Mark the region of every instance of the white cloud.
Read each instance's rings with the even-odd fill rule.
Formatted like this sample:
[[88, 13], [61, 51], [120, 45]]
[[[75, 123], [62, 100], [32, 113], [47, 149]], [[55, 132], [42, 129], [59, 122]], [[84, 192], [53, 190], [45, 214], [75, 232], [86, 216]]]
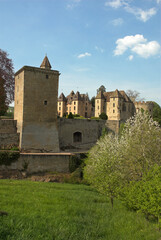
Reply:
[[[110, 0], [105, 2], [105, 6], [109, 6], [116, 9], [120, 7], [123, 7], [124, 10], [136, 16], [136, 18], [144, 22], [146, 22], [148, 20], [157, 13], [157, 12], [156, 8], [152, 8], [145, 10], [144, 10], [140, 8], [135, 7], [131, 7], [129, 3], [131, 1], [129, 0]], [[161, 2], [161, 0], [156, 0], [158, 4]]]
[[103, 53], [104, 51], [104, 49], [97, 46], [95, 46], [95, 50], [97, 50], [99, 52]]
[[[145, 39], [143, 35], [137, 34], [134, 36], [125, 36], [124, 38], [120, 39], [119, 38], [116, 42], [117, 45], [115, 51], [114, 49], [114, 54], [115, 56], [125, 54], [123, 53], [129, 49], [131, 52], [135, 53], [141, 57], [146, 58], [156, 55], [160, 54], [161, 47], [157, 41], [152, 41], [148, 42], [147, 39]], [[133, 59], [133, 55], [130, 55], [128, 59], [131, 60]]]
[[131, 55], [127, 58], [131, 61], [133, 60], [133, 55]]
[[149, 42], [144, 44], [139, 44], [133, 47], [131, 50], [136, 53], [140, 56], [144, 58], [146, 58], [159, 54], [161, 48], [158, 42], [154, 41]]
[[76, 57], [80, 58], [83, 58], [87, 56], [91, 56], [91, 54], [87, 52], [86, 52], [82, 54], [80, 54]]
[[133, 8], [129, 6], [126, 6], [125, 9], [127, 12], [131, 13], [137, 17], [137, 19], [141, 20], [141, 21], [145, 22], [151, 18], [151, 17], [157, 13], [157, 10], [155, 8], [151, 8], [147, 10], [145, 10], [145, 11], [140, 8]]
[[80, 0], [70, 0], [68, 4], [67, 3], [66, 8], [71, 10], [77, 6], [78, 6], [78, 4], [82, 1]]
[[109, 6], [114, 8], [118, 8], [122, 6], [124, 3], [124, 1], [122, 0], [111, 0], [113, 1], [109, 1], [105, 2], [105, 6]]
[[127, 36], [121, 39], [118, 39], [116, 42], [117, 45], [115, 50], [114, 51], [114, 55], [122, 55], [127, 49], [132, 47], [139, 43], [148, 41], [142, 36], [144, 35], [137, 34], [134, 36]]
[[111, 21], [111, 22], [114, 26], [118, 26], [123, 24], [123, 22], [124, 22], [122, 18], [118, 18]]

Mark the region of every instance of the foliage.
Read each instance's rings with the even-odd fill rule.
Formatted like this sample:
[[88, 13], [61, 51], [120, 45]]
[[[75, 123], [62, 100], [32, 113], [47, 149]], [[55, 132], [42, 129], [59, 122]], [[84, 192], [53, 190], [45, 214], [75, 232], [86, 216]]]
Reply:
[[91, 99], [92, 108], [93, 107], [95, 107], [95, 97], [94, 95]]
[[101, 90], [102, 93], [106, 92], [106, 89], [104, 85], [101, 85], [97, 90], [97, 95]]
[[66, 117], [69, 119], [73, 119], [74, 117], [72, 113], [70, 112], [68, 116]]
[[119, 154], [118, 148], [119, 146], [119, 142], [117, 137], [110, 133], [111, 134], [107, 134], [97, 142], [97, 145], [95, 146], [90, 150], [88, 158], [86, 162], [86, 166], [84, 170], [84, 175], [86, 180], [90, 183], [94, 185], [101, 193], [105, 194], [110, 198], [112, 206], [113, 204], [113, 200], [118, 194], [118, 190], [121, 183], [120, 166], [121, 168], [121, 166], [118, 160]]
[[106, 114], [107, 113], [102, 112], [99, 116], [99, 118], [103, 120], [107, 120], [108, 118]]
[[[106, 135], [100, 139], [95, 147], [90, 150], [88, 159], [86, 163], [85, 172], [85, 176], [88, 181], [92, 184], [101, 192], [105, 194], [110, 197], [112, 202], [113, 198], [118, 196], [125, 197], [124, 201], [126, 201], [126, 196], [123, 194], [125, 190], [124, 185], [129, 187], [128, 191], [130, 195], [130, 188], [131, 190], [131, 200], [130, 204], [132, 205], [134, 209], [137, 209], [137, 198], [132, 197], [135, 192], [133, 189], [134, 183], [138, 184], [142, 181], [146, 181], [143, 177], [148, 175], [155, 165], [160, 166], [161, 164], [161, 130], [158, 124], [146, 113], [139, 113], [137, 114], [126, 122], [123, 130], [122, 131], [121, 136], [114, 136], [110, 134]], [[155, 201], [155, 206], [158, 210], [161, 205], [158, 206], [159, 202]], [[154, 182], [155, 186], [152, 186], [154, 190], [158, 183]], [[160, 195], [158, 195], [160, 199], [160, 204], [161, 202]], [[151, 214], [150, 210], [148, 214]]]
[[101, 118], [97, 117], [91, 117], [92, 120], [99, 120]]
[[135, 90], [130, 90], [130, 89], [126, 91], [127, 96], [131, 99], [131, 101], [135, 102], [136, 101], [143, 101], [144, 99], [145, 98], [140, 98], [140, 93], [139, 92]]
[[13, 162], [17, 161], [20, 156], [20, 153], [19, 152], [7, 151], [0, 151], [0, 165], [4, 165], [8, 166], [12, 164]]
[[0, 78], [0, 116], [2, 116], [6, 113], [7, 109], [6, 98], [6, 92], [4, 86], [4, 80]]
[[161, 238], [161, 233], [156, 230], [156, 224], [146, 221], [140, 213], [129, 212], [117, 199], [113, 210], [110, 206], [107, 198], [89, 186], [69, 184], [38, 182], [15, 180], [0, 180], [0, 202], [1, 210], [8, 212], [8, 216], [0, 217], [0, 239], [3, 240], [52, 240], [50, 239], [59, 240], [81, 240], [108, 240], [124, 239], [133, 240], [157, 240]]
[[157, 121], [160, 125], [161, 127], [161, 107], [155, 102], [153, 102], [153, 117], [154, 121]]
[[[1, 107], [0, 112], [2, 108], [2, 101], [4, 104], [4, 97], [5, 99], [5, 105], [4, 107], [9, 105], [14, 99], [14, 76], [13, 65], [12, 60], [8, 58], [8, 53], [0, 49], [0, 93], [1, 98], [0, 100], [1, 104], [0, 109]], [[2, 93], [4, 94], [1, 95], [1, 93]]]
[[64, 113], [63, 114], [63, 118], [66, 118], [66, 115], [68, 114]]
[[128, 180], [140, 180], [142, 177], [144, 172], [148, 171], [152, 166], [156, 164], [161, 165], [161, 130], [159, 127], [158, 123], [154, 121], [149, 114], [145, 112], [146, 113], [139, 113], [137, 114], [126, 122], [122, 135], [120, 139], [120, 142], [123, 148], [123, 151], [121, 155], [123, 160], [124, 168], [124, 173]]
[[105, 126], [102, 130], [101, 138], [102, 137], [104, 137], [107, 133], [108, 135], [108, 130]]
[[157, 218], [161, 228], [161, 175], [161, 167], [157, 165], [154, 165], [149, 171], [145, 173], [140, 181], [132, 181], [129, 183], [124, 187], [123, 196], [122, 200], [123, 200], [127, 207], [131, 209], [138, 210], [144, 213], [148, 216], [151, 215]]
[[119, 131], [119, 135], [121, 135], [124, 129], [125, 125], [125, 123], [123, 121], [120, 125]]

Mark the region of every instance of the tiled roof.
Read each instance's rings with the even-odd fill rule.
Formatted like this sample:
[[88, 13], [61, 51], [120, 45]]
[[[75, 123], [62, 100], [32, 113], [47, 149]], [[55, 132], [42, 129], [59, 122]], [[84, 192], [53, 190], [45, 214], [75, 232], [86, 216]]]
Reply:
[[99, 92], [96, 97], [96, 99], [103, 99], [104, 97], [104, 93], [101, 92], [103, 91], [99, 91]]
[[41, 62], [40, 68], [42, 68], [51, 69], [51, 65], [46, 55], [45, 58], [44, 57], [42, 64]]
[[59, 95], [58, 101], [62, 101], [65, 102], [66, 100], [66, 99], [63, 93], [61, 93], [60, 97]]

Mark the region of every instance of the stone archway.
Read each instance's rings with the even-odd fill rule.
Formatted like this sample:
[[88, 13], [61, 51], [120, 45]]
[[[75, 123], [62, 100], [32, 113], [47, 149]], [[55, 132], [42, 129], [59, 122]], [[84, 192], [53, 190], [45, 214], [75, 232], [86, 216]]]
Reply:
[[77, 131], [78, 132], [74, 132], [73, 135], [73, 142], [76, 143], [81, 143], [82, 141], [82, 133]]

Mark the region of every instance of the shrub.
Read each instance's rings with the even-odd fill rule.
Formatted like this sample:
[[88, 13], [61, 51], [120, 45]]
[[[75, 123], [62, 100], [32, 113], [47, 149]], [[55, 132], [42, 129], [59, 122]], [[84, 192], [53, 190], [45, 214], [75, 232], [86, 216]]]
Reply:
[[106, 114], [107, 113], [102, 112], [99, 116], [99, 118], [103, 120], [107, 120], [108, 118]]
[[73, 119], [74, 117], [72, 113], [70, 112], [68, 116], [66, 117], [69, 119]]
[[0, 151], [0, 165], [4, 165], [8, 166], [12, 164], [13, 162], [17, 161], [20, 156], [20, 153], [19, 152], [5, 151]]

